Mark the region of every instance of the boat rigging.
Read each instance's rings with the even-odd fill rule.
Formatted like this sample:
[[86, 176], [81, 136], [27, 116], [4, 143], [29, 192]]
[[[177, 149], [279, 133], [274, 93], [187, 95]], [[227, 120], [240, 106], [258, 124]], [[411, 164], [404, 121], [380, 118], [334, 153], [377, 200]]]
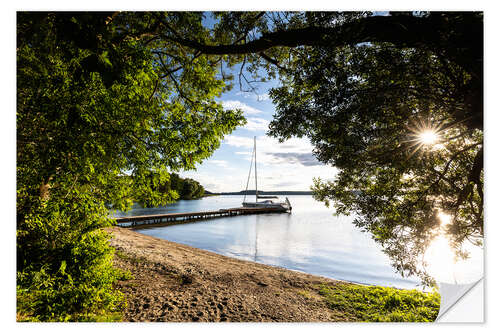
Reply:
[[[291, 212], [292, 208], [291, 204], [287, 197], [284, 202], [274, 201], [270, 199], [278, 199], [277, 196], [258, 195], [257, 170], [257, 165], [256, 158], [257, 160], [256, 149], [256, 138], [254, 135], [254, 145], [252, 157], [246, 186], [244, 199], [242, 203], [243, 207], [262, 208], [274, 208], [281, 211], [286, 212]], [[247, 202], [246, 200], [251, 173], [252, 169], [252, 165], [254, 165], [255, 181], [255, 202]], [[267, 199], [263, 201], [259, 201], [258, 199]]]

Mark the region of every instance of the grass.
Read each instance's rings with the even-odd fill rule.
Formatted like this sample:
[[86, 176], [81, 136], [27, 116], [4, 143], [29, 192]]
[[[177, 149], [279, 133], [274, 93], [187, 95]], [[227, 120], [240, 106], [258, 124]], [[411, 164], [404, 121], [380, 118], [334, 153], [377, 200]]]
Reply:
[[[307, 299], [313, 299], [314, 297], [311, 293], [310, 291], [305, 290], [302, 290], [298, 291], [298, 294], [306, 298]], [[279, 292], [278, 295], [276, 296], [279, 296]]]
[[438, 314], [440, 306], [440, 296], [438, 292], [426, 293], [415, 290], [401, 290], [393, 288], [357, 285], [341, 283], [334, 285], [321, 285], [319, 289], [319, 293], [327, 303], [330, 308], [343, 316], [346, 320], [351, 321], [382, 322], [430, 322], [435, 320]]

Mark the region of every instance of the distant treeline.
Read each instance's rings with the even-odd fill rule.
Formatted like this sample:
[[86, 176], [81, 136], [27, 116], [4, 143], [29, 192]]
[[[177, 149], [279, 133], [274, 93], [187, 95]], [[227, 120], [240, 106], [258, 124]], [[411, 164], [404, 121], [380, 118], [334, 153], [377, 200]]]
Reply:
[[170, 176], [170, 181], [168, 182], [171, 190], [175, 190], [179, 195], [179, 199], [187, 200], [192, 199], [197, 199], [203, 197], [205, 194], [205, 190], [203, 186], [197, 181], [190, 178], [181, 178], [177, 173], [171, 173]]
[[[258, 191], [259, 196], [260, 195], [312, 195], [312, 191]], [[246, 190], [248, 191], [230, 192], [212, 193], [210, 194], [229, 195], [255, 195], [257, 191], [253, 190]]]
[[[205, 188], [197, 181], [190, 178], [183, 178], [175, 173], [169, 173], [167, 177], [162, 177], [162, 179], [155, 179], [156, 176], [152, 174], [144, 182], [149, 189], [147, 191], [159, 193], [159, 195], [168, 196], [172, 200], [184, 200], [197, 199], [203, 197], [205, 194]], [[136, 202], [138, 202], [147, 206], [152, 206], [148, 201], [144, 201], [143, 195], [140, 193], [135, 193], [132, 199]], [[133, 182], [130, 176], [124, 176], [129, 178], [131, 183]]]

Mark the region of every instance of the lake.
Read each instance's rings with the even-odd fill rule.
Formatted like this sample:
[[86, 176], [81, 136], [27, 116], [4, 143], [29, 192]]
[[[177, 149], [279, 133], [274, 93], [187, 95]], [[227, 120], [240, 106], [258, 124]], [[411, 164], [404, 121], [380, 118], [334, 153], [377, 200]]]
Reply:
[[[309, 195], [291, 195], [289, 199], [293, 207], [292, 213], [251, 215], [217, 218], [175, 225], [158, 227], [153, 226], [135, 230], [140, 233], [195, 247], [231, 257], [277, 266], [321, 276], [364, 284], [385, 286], [409, 289], [418, 288], [419, 280], [415, 278], [402, 278], [391, 266], [389, 258], [381, 251], [381, 247], [372, 240], [369, 234], [362, 232], [351, 224], [353, 217], [333, 217], [333, 210], [316, 201]], [[228, 195], [207, 197], [197, 200], [181, 200], [165, 207], [143, 209], [136, 204], [128, 213], [118, 212], [114, 216], [143, 215], [182, 212], [204, 211], [240, 207], [244, 196]]]

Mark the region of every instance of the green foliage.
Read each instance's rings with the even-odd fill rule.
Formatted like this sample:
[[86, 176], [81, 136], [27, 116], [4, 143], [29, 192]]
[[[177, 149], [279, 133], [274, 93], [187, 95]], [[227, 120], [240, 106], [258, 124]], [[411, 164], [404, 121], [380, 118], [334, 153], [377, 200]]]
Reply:
[[169, 181], [165, 183], [163, 187], [159, 189], [160, 192], [171, 191], [175, 191], [175, 192], [179, 199], [185, 200], [196, 199], [203, 197], [205, 193], [205, 190], [202, 185], [198, 182], [192, 179], [188, 178], [181, 178], [177, 173], [171, 173], [169, 177]]
[[[216, 77], [217, 69], [208, 56], [188, 54], [172, 43], [156, 44], [143, 31], [155, 25], [155, 14], [139, 13], [17, 13], [17, 235], [18, 311], [36, 320], [49, 321], [84, 320], [101, 320], [121, 309], [122, 296], [111, 288], [114, 281], [125, 276], [112, 268], [113, 251], [108, 244], [108, 235], [101, 229], [111, 225], [106, 204], [123, 211], [132, 206], [134, 196], [150, 205], [163, 205], [178, 198], [176, 191], [157, 191], [170, 180], [168, 170], [192, 169], [217, 149], [223, 137], [245, 121], [240, 112], [225, 110], [215, 100], [225, 88], [225, 81]], [[199, 13], [174, 13], [167, 18], [174, 28], [187, 26], [202, 37], [205, 33]], [[166, 59], [159, 52], [170, 54]]]
[[[189, 178], [184, 179], [175, 173], [169, 173], [165, 171], [164, 173], [148, 173], [142, 180], [143, 183], [140, 191], [133, 194], [133, 201], [137, 202], [144, 207], [153, 207], [158, 206], [157, 202], [170, 202], [174, 200], [185, 200], [198, 199], [204, 196], [205, 190], [199, 182]], [[161, 201], [162, 197], [166, 200]]]
[[85, 237], [75, 244], [71, 253], [61, 253], [60, 257], [67, 259], [60, 261], [59, 269], [54, 271], [50, 265], [54, 263], [47, 258], [41, 268], [34, 266], [39, 263], [34, 260], [30, 266], [19, 272], [17, 278], [18, 312], [29, 316], [29, 320], [44, 321], [93, 321], [95, 316], [105, 317], [121, 311], [125, 303], [122, 295], [118, 292], [112, 290], [112, 284], [117, 278], [126, 277], [126, 273], [113, 268], [113, 249], [106, 245], [108, 237], [103, 231], [95, 230], [94, 232], [85, 234]]
[[181, 193], [181, 198], [184, 199], [194, 199], [203, 197], [205, 191], [203, 187], [202, 187], [200, 183], [192, 179], [186, 178], [188, 179], [184, 179], [182, 192]]
[[319, 293], [323, 296], [331, 309], [348, 314], [354, 317], [350, 320], [360, 321], [377, 322], [427, 322], [434, 321], [438, 315], [440, 304], [440, 296], [438, 292], [426, 293], [415, 290], [399, 290], [394, 288], [365, 286], [339, 283], [334, 286], [329, 286], [323, 285], [320, 289]]

